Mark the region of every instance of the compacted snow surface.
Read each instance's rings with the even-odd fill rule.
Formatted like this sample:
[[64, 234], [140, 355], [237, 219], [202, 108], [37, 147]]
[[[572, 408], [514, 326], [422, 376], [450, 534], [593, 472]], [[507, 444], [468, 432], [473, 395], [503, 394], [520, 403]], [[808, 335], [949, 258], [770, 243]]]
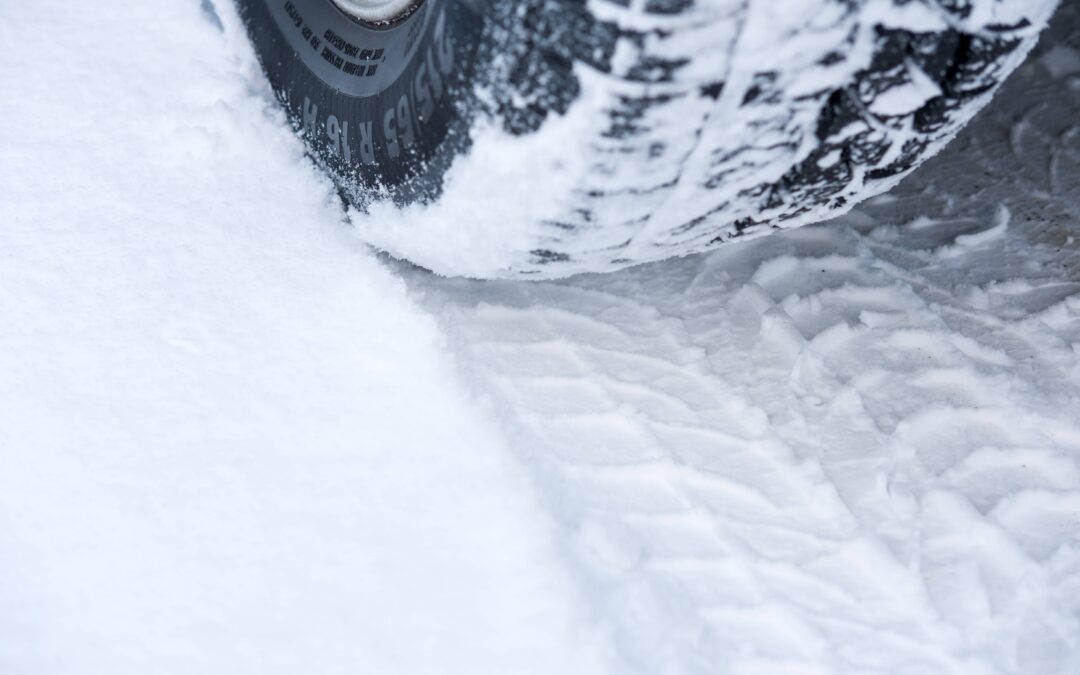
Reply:
[[1, 7], [0, 114], [0, 673], [930, 673], [1080, 673], [1080, 15], [1068, 2], [1041, 45], [970, 129], [900, 188], [834, 222], [612, 274], [541, 283], [451, 281], [378, 256], [359, 243], [331, 186], [313, 169], [271, 98], [230, 4], [41, 2]]

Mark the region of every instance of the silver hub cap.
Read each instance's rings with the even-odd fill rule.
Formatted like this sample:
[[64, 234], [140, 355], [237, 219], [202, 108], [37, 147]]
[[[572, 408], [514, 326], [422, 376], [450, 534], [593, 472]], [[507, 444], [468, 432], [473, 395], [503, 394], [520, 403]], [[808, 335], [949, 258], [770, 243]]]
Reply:
[[404, 14], [415, 5], [419, 4], [420, 0], [332, 0], [339, 8], [361, 20], [371, 22], [388, 22]]

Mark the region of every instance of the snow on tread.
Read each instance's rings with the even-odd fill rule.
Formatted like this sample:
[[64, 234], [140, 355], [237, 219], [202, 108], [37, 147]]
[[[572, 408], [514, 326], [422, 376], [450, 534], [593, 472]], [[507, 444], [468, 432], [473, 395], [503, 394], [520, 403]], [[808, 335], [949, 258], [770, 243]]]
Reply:
[[[1056, 5], [1056, 0], [869, 0], [649, 2], [525, 0], [487, 5], [509, 37], [492, 38], [503, 52], [491, 58], [507, 70], [483, 97], [498, 123], [521, 138], [518, 152], [532, 159], [517, 169], [495, 164], [487, 149], [507, 138], [473, 129], [480, 150], [449, 172], [443, 203], [411, 209], [404, 219], [385, 210], [355, 221], [364, 238], [388, 252], [448, 275], [551, 278], [612, 269], [714, 248], [730, 240], [820, 221], [891, 187], [955, 136], [1026, 56]], [[513, 191], [521, 213], [511, 220], [483, 191], [494, 179], [500, 195]], [[474, 251], [439, 255], [469, 240]], [[426, 238], [453, 243], [439, 248]]]

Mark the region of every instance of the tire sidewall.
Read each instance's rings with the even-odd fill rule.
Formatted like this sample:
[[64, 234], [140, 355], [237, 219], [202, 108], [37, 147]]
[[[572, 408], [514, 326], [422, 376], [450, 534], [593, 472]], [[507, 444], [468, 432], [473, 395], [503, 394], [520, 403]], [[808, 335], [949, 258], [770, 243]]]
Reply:
[[454, 152], [447, 140], [467, 134], [466, 84], [471, 77], [480, 21], [458, 0], [426, 0], [405, 17], [388, 25], [368, 25], [342, 12], [331, 0], [240, 0], [241, 12], [272, 85], [318, 160], [335, 175], [354, 202], [363, 203], [378, 195], [410, 200], [438, 190], [439, 168]]

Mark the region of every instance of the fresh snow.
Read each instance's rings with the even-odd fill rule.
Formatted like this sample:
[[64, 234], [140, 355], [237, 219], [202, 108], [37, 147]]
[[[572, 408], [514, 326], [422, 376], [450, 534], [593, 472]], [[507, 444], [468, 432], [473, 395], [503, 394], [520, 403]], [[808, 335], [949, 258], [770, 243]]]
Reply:
[[4, 224], [0, 235], [0, 674], [292, 673], [605, 672], [616, 658], [529, 479], [494, 424], [457, 381], [437, 323], [414, 305], [403, 282], [370, 255], [343, 224], [343, 211], [276, 109], [231, 13], [222, 12], [226, 39], [195, 1], [74, 5], [63, 2], [8, 3], [2, 11], [4, 96], [0, 104]]
[[1080, 125], [1080, 8], [1066, 3], [1040, 48], [971, 128], [901, 187], [834, 222], [724, 247], [712, 254], [550, 283], [448, 280], [374, 253], [360, 243], [335, 192], [311, 164], [277, 108], [228, 2], [66, 3], [43, 0], [0, 7], [4, 96], [0, 103], [0, 508], [0, 674], [195, 673], [896, 673], [1080, 673]]

